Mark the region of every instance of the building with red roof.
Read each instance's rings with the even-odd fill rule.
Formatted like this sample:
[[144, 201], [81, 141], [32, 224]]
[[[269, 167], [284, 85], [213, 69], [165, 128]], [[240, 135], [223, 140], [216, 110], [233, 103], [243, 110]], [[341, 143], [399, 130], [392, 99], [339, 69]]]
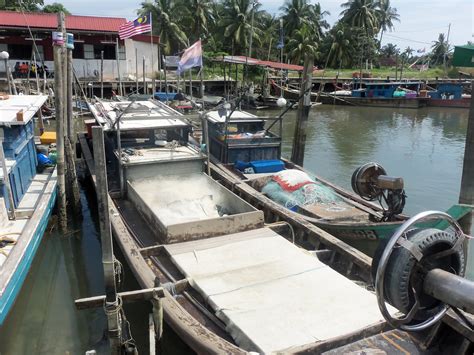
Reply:
[[[90, 16], [67, 15], [65, 19], [67, 32], [74, 34], [74, 46], [73, 55], [76, 74], [81, 77], [97, 77], [100, 70], [101, 53], [104, 57], [104, 77], [113, 78], [118, 77], [116, 54], [116, 40], [119, 44], [120, 69], [122, 75], [135, 74], [136, 53], [141, 58], [145, 56], [148, 62], [147, 69], [148, 75], [155, 71], [151, 66], [151, 51], [154, 50], [154, 66], [157, 66], [157, 59], [159, 38], [154, 35], [152, 48], [150, 35], [138, 35], [126, 40], [118, 40], [119, 27], [127, 22], [125, 18]], [[43, 60], [48, 69], [53, 67], [53, 56], [52, 33], [58, 27], [57, 20], [57, 14], [39, 13], [24, 13], [9, 11], [0, 11], [0, 51], [7, 51], [10, 56], [9, 66], [13, 69], [19, 63], [31, 63], [33, 56], [33, 39], [34, 37], [39, 53], [35, 53], [36, 60], [40, 66]], [[29, 34], [31, 29], [33, 37]], [[141, 70], [141, 59], [139, 69]]]

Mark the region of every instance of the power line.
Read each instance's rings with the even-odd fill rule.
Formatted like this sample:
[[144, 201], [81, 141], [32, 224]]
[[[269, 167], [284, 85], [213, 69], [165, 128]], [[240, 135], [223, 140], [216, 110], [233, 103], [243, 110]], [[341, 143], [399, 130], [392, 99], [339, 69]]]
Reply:
[[393, 38], [407, 41], [417, 43], [429, 45], [433, 44], [432, 43], [428, 42], [419, 41], [407, 38], [405, 38], [388, 34], [383, 34], [387, 37], [391, 37]]

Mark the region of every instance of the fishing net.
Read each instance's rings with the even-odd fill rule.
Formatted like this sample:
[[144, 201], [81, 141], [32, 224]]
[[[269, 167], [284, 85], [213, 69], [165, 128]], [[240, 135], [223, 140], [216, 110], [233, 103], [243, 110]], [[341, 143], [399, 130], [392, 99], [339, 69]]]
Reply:
[[269, 198], [291, 210], [295, 210], [297, 206], [301, 206], [317, 204], [334, 204], [342, 200], [332, 189], [312, 179], [305, 173], [298, 170], [293, 170], [289, 169], [276, 174], [272, 178], [263, 188], [262, 192], [266, 194]]

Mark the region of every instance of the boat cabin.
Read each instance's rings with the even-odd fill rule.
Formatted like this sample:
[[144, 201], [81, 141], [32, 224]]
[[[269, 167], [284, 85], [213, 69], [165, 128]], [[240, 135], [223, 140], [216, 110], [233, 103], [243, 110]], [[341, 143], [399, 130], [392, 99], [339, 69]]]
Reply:
[[453, 83], [443, 83], [438, 85], [436, 90], [435, 91], [431, 91], [429, 92], [429, 96], [433, 99], [449, 100], [458, 99], [462, 99], [462, 95], [463, 91], [462, 86], [461, 84]]
[[[375, 82], [373, 83], [367, 83], [363, 84], [366, 88], [360, 88], [352, 90], [352, 97], [369, 98], [416, 98], [420, 88], [421, 83], [417, 82]], [[357, 86], [358, 84], [353, 85]]]
[[179, 242], [222, 234], [242, 231], [263, 225], [263, 214], [203, 173], [204, 160], [206, 156], [202, 153], [197, 145], [193, 145], [188, 141], [192, 127], [181, 114], [159, 101], [150, 100], [133, 102], [98, 102], [90, 107], [97, 121], [104, 128], [109, 166], [109, 188], [113, 189], [119, 186], [122, 196], [126, 198], [149, 224], [154, 226], [155, 237], [162, 243]]
[[[12, 194], [13, 207], [17, 208], [28, 190], [35, 175], [36, 175], [37, 157], [34, 136], [34, 122], [33, 117], [46, 100], [48, 96], [33, 96], [23, 95], [21, 96], [11, 96], [6, 100], [0, 101], [0, 145], [3, 141], [3, 148], [9, 181]], [[11, 200], [8, 195], [7, 189], [3, 175], [2, 169], [0, 169], [0, 197], [4, 198], [7, 208], [11, 208]]]
[[[210, 111], [206, 116], [208, 122], [210, 154], [220, 162], [226, 164], [233, 164], [239, 161], [244, 162], [268, 160], [276, 160], [280, 159], [281, 153], [281, 139], [282, 129], [281, 118], [262, 118], [243, 111], [235, 111], [231, 113], [224, 110], [223, 112], [217, 111]], [[273, 133], [265, 124], [272, 121], [279, 120], [278, 130], [278, 134]]]

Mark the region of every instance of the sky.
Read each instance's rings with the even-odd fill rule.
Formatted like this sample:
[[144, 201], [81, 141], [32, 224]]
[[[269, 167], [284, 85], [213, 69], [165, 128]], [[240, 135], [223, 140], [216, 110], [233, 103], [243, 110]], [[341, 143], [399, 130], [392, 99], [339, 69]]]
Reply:
[[[391, 42], [403, 49], [409, 46], [415, 49], [429, 49], [440, 33], [447, 34], [449, 24], [451, 24], [449, 42], [453, 45], [461, 45], [474, 40], [474, 0], [391, 0], [391, 6], [397, 8], [401, 22], [396, 22], [394, 31], [384, 34], [383, 44]], [[124, 17], [131, 20], [135, 17], [136, 11], [140, 6], [141, 1], [129, 0], [56, 0], [63, 3], [71, 13], [79, 15], [90, 15]], [[331, 12], [327, 19], [331, 26], [338, 18], [341, 11], [340, 5], [348, 0], [319, 0], [322, 9]], [[273, 14], [278, 14], [284, 0], [259, 0], [265, 10]], [[54, 0], [44, 0], [45, 5], [56, 1]], [[312, 3], [318, 2], [313, 0]]]

